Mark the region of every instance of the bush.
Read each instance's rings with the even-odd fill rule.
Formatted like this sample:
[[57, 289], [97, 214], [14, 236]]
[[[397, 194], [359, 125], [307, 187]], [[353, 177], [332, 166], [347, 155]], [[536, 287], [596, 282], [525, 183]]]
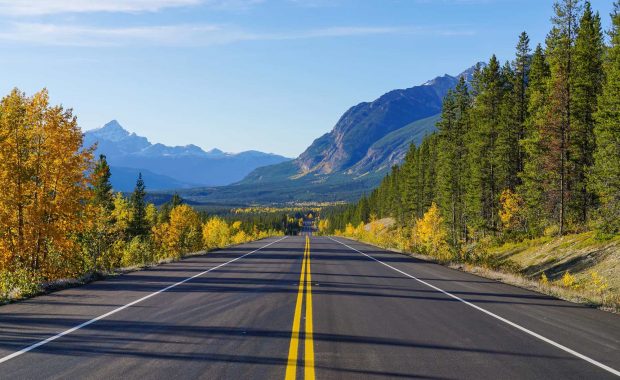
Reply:
[[12, 300], [30, 296], [35, 294], [40, 291], [40, 287], [41, 279], [28, 270], [22, 269], [16, 269], [12, 270], [6, 270], [0, 271], [0, 300]]
[[136, 236], [128, 242], [118, 241], [115, 244], [115, 249], [119, 250], [121, 254], [121, 266], [126, 267], [138, 265], [139, 266], [150, 264], [154, 262], [154, 254], [151, 240], [148, 238], [140, 236]]

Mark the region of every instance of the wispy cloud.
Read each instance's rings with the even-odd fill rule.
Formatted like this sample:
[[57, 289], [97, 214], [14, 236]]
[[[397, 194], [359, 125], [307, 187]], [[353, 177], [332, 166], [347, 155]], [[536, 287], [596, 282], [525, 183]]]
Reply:
[[337, 37], [350, 37], [393, 34], [405, 35], [466, 36], [476, 34], [472, 31], [464, 29], [411, 27], [340, 26], [282, 32], [252, 32], [234, 26], [209, 24], [189, 25], [190, 24], [135, 27], [97, 27], [91, 26], [25, 22], [16, 22], [8, 24], [4, 30], [0, 30], [0, 42], [39, 45], [70, 46], [131, 46], [140, 45], [163, 46], [205, 46], [246, 41], [288, 40]]
[[155, 12], [167, 8], [184, 7], [202, 5], [223, 9], [244, 9], [263, 2], [265, 0], [0, 0], [0, 14], [15, 16], [33, 16], [55, 14], [78, 13], [111, 12], [122, 13]]

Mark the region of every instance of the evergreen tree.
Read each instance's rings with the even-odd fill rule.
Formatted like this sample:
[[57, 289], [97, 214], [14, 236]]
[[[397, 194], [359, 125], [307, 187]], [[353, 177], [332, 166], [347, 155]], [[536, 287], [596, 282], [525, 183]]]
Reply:
[[184, 200], [175, 192], [169, 201], [165, 203], [160, 207], [160, 211], [158, 214], [158, 219], [159, 223], [170, 222], [170, 215], [173, 208], [182, 204]]
[[438, 134], [432, 134], [421, 143], [420, 150], [420, 169], [421, 173], [420, 178], [420, 198], [419, 209], [417, 214], [421, 216], [429, 208], [435, 199], [436, 195], [436, 171]]
[[566, 224], [566, 207], [570, 195], [568, 186], [571, 174], [569, 169], [568, 158], [572, 116], [571, 102], [572, 96], [571, 92], [574, 67], [574, 49], [577, 30], [577, 19], [580, 9], [580, 0], [563, 0], [554, 4], [553, 27], [546, 40], [547, 48], [547, 56], [550, 66], [551, 75], [548, 86], [546, 117], [541, 135], [545, 156], [543, 160], [545, 165], [544, 169], [547, 173], [545, 186], [547, 205], [548, 209], [558, 222], [560, 235], [565, 232]]
[[507, 157], [498, 155], [498, 149], [503, 149], [502, 145], [498, 144], [502, 125], [501, 126], [500, 112], [504, 96], [504, 86], [498, 60], [493, 55], [488, 64], [477, 76], [474, 89], [477, 94], [472, 111], [472, 127], [467, 139], [469, 155], [468, 164], [469, 168], [468, 177], [467, 194], [468, 214], [472, 221], [474, 229], [495, 230], [498, 225], [498, 216], [497, 211], [500, 191], [504, 187], [508, 177], [504, 163]]
[[569, 207], [571, 219], [578, 224], [586, 224], [588, 211], [594, 202], [594, 196], [587, 188], [586, 176], [594, 161], [593, 154], [595, 145], [594, 136], [594, 115], [597, 105], [597, 100], [602, 88], [603, 76], [603, 53], [604, 45], [599, 14], [594, 14], [589, 2], [585, 2], [584, 12], [580, 20], [575, 45], [572, 84], [572, 97], [571, 101], [572, 115], [572, 121], [569, 133], [569, 160], [571, 175], [568, 185], [571, 192]]
[[612, 27], [609, 33], [611, 40], [611, 45], [606, 53], [605, 62], [605, 72], [606, 76], [595, 117], [596, 122], [594, 131], [596, 139], [596, 149], [594, 153], [594, 164], [590, 178], [590, 189], [598, 195], [600, 202], [600, 211], [601, 219], [599, 225], [602, 230], [607, 233], [620, 233], [620, 84], [620, 2], [615, 2], [612, 17]]
[[[528, 117], [528, 108], [529, 98], [527, 89], [529, 80], [529, 74], [531, 62], [531, 50], [529, 45], [530, 39], [525, 31], [521, 33], [516, 49], [516, 57], [513, 64], [514, 76], [513, 95], [515, 106], [516, 121], [518, 125], [517, 138], [520, 141], [525, 138], [526, 125], [526, 121]], [[517, 147], [517, 172], [522, 172], [525, 158], [523, 147], [519, 144]]]
[[100, 155], [95, 165], [91, 178], [93, 193], [93, 203], [100, 206], [109, 211], [113, 209], [113, 189], [110, 181], [111, 175], [110, 168], [107, 162], [105, 155]]
[[175, 192], [169, 202], [171, 206], [171, 208], [175, 208], [177, 206], [181, 205], [183, 202], [183, 200], [177, 192]]
[[514, 190], [519, 182], [518, 175], [520, 163], [520, 155], [519, 142], [522, 131], [522, 126], [519, 121], [518, 107], [519, 105], [518, 98], [515, 97], [515, 89], [516, 75], [509, 62], [506, 62], [500, 72], [500, 82], [501, 90], [500, 95], [499, 123], [497, 127], [497, 140], [494, 155], [496, 162], [498, 177], [498, 188], [501, 192], [506, 189]]
[[146, 200], [145, 202], [146, 192], [144, 182], [140, 172], [136, 184], [136, 185], [130, 199], [130, 203], [132, 212], [132, 217], [129, 225], [129, 229], [128, 233], [130, 237], [147, 235], [149, 231], [149, 224], [146, 215]]
[[524, 211], [527, 229], [531, 236], [539, 235], [549, 215], [543, 207], [545, 190], [544, 184], [543, 161], [544, 156], [541, 131], [544, 125], [547, 89], [550, 72], [542, 47], [538, 44], [532, 56], [527, 92], [528, 104], [528, 116], [526, 120], [524, 137], [520, 142], [524, 155], [524, 162], [523, 169], [520, 174], [521, 184], [518, 188], [519, 196], [524, 200]]
[[360, 200], [357, 207], [356, 214], [356, 224], [363, 223], [365, 223], [369, 221], [370, 211], [370, 207], [367, 196], [363, 196]]
[[419, 186], [418, 149], [412, 144], [409, 149], [402, 164], [402, 192], [403, 216], [405, 224], [410, 224], [417, 216], [417, 205], [419, 201]]
[[465, 186], [465, 178], [467, 163], [467, 155], [465, 147], [465, 135], [468, 129], [469, 119], [470, 98], [465, 80], [461, 77], [455, 90], [448, 93], [443, 102], [441, 121], [437, 125], [439, 132], [438, 136], [437, 165], [437, 199], [450, 230], [450, 238], [453, 245], [457, 247], [466, 237], [467, 230], [465, 220], [465, 206], [464, 202]]

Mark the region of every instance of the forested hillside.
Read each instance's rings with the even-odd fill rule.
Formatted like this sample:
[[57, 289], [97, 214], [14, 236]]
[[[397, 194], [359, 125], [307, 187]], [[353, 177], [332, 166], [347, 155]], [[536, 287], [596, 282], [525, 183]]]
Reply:
[[524, 32], [519, 36], [514, 60], [502, 63], [493, 55], [486, 66], [476, 68], [470, 88], [462, 80], [444, 99], [437, 131], [409, 150], [402, 165], [394, 167], [378, 188], [353, 206], [323, 214], [329, 219], [327, 230], [353, 231], [356, 225], [389, 216], [397, 221], [397, 236], [411, 249], [457, 260], [475, 256], [488, 245], [543, 236], [557, 236], [594, 230], [598, 239], [611, 239], [620, 232], [620, 3], [615, 3], [608, 43], [602, 30], [600, 15], [593, 11], [589, 2], [564, 0], [555, 3], [551, 29], [544, 44], [531, 48], [528, 35]]

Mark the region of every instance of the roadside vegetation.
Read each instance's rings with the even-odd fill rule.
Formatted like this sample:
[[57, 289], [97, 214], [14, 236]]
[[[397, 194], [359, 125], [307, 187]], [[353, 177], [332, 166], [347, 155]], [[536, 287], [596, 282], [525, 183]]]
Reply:
[[82, 147], [82, 133], [72, 112], [59, 106], [51, 106], [46, 90], [29, 97], [16, 89], [0, 101], [0, 186], [3, 192], [0, 202], [0, 303], [29, 296], [46, 290], [88, 281], [122, 268], [139, 267], [176, 259], [190, 253], [206, 251], [276, 235], [296, 232], [300, 221], [285, 212], [247, 212], [243, 214], [212, 215], [198, 211], [175, 195], [159, 208], [147, 201], [146, 187], [141, 177], [137, 179], [135, 190], [129, 196], [113, 192], [110, 180], [111, 174], [105, 156], [93, 159], [93, 147]]
[[[328, 208], [321, 213], [320, 232], [352, 237], [379, 245], [433, 257], [441, 261], [515, 274], [522, 280], [534, 281], [539, 289], [587, 299], [596, 304], [617, 308], [619, 295], [620, 172], [620, 2], [615, 2], [609, 39], [602, 33], [600, 16], [592, 10], [589, 2], [563, 0], [555, 3], [551, 29], [543, 46], [539, 44], [532, 51], [526, 32], [519, 36], [514, 61], [501, 64], [495, 56], [476, 69], [470, 86], [463, 79], [445, 98], [437, 132], [426, 137], [419, 146], [412, 146], [402, 165], [395, 167], [376, 190], [353, 205]], [[382, 222], [387, 218], [393, 221], [392, 226]]]

